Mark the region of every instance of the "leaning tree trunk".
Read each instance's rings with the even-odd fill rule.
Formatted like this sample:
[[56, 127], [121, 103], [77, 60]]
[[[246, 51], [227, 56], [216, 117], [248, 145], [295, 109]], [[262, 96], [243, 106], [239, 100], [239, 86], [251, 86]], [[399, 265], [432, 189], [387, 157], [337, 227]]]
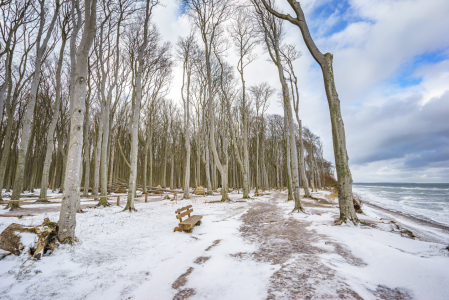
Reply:
[[307, 25], [304, 13], [299, 2], [295, 0], [287, 0], [291, 7], [295, 11], [296, 17], [279, 13], [274, 10], [267, 4], [266, 0], [261, 0], [268, 11], [277, 17], [287, 20], [291, 23], [297, 25], [300, 29], [304, 40], [309, 51], [320, 66], [323, 74], [324, 84], [330, 112], [332, 129], [335, 163], [337, 172], [338, 184], [338, 191], [340, 214], [339, 222], [342, 223], [350, 220], [356, 225], [359, 221], [353, 206], [352, 183], [352, 177], [349, 166], [344, 125], [341, 113], [340, 104], [335, 84], [332, 61], [333, 57], [331, 53], [322, 54], [314, 42]]
[[349, 166], [344, 125], [341, 114], [340, 103], [335, 85], [332, 63], [332, 54], [326, 52], [325, 57], [326, 64], [324, 64], [323, 73], [329, 105], [331, 119], [333, 140], [335, 161], [337, 173], [340, 214], [340, 222], [345, 222], [349, 220], [356, 224], [359, 221], [354, 209], [353, 203], [352, 186], [352, 177]]

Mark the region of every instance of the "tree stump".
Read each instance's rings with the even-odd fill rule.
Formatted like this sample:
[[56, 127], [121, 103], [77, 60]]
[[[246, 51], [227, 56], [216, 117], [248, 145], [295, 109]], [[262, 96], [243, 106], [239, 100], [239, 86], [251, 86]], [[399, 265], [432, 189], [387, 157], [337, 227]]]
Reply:
[[[58, 224], [54, 222], [50, 222], [46, 217], [41, 225], [34, 227], [30, 227], [14, 223], [8, 226], [0, 235], [0, 249], [2, 249], [16, 255], [20, 255], [25, 248], [29, 246], [30, 254], [33, 258], [38, 259], [45, 253], [50, 250], [53, 251], [56, 247]], [[32, 246], [24, 244], [25, 243], [22, 239], [21, 233], [26, 233], [35, 234], [38, 239]]]

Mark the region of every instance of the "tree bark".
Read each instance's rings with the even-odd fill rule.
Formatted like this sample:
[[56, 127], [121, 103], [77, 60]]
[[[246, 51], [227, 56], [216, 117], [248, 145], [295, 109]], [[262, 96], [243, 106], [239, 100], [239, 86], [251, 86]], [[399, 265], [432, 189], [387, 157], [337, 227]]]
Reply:
[[333, 58], [331, 53], [322, 54], [319, 50], [314, 42], [307, 25], [304, 13], [299, 2], [292, 0], [287, 0], [291, 7], [295, 12], [296, 18], [286, 14], [282, 14], [274, 10], [268, 5], [266, 0], [261, 0], [268, 11], [277, 17], [286, 20], [300, 28], [304, 40], [308, 49], [316, 61], [321, 67], [323, 75], [325, 89], [329, 107], [331, 119], [334, 153], [338, 182], [338, 191], [340, 214], [339, 222], [344, 223], [349, 220], [355, 224], [360, 223], [353, 206], [352, 183], [352, 176], [349, 167], [345, 133], [343, 120], [341, 114], [340, 101], [336, 89], [334, 78], [332, 62]]
[[[65, 47], [67, 39], [66, 38], [65, 30], [63, 29], [62, 43], [61, 45], [58, 62], [56, 74], [56, 95], [55, 102], [54, 111], [50, 125], [47, 134], [47, 146], [44, 164], [42, 173], [42, 177], [40, 194], [39, 199], [47, 199], [47, 188], [49, 180], [49, 174], [52, 157], [52, 155], [54, 148], [54, 134], [59, 116], [60, 112], [61, 94], [61, 76], [63, 60]], [[48, 200], [39, 200], [36, 202], [48, 202]]]
[[138, 136], [140, 116], [142, 93], [142, 77], [143, 67], [145, 62], [144, 55], [148, 42], [148, 26], [152, 8], [157, 4], [150, 3], [150, 0], [146, 0], [145, 20], [143, 25], [144, 29], [143, 36], [143, 41], [139, 48], [138, 55], [138, 63], [135, 82], [136, 85], [135, 90], [135, 99], [132, 122], [131, 143], [131, 151], [130, 155], [131, 161], [128, 196], [127, 203], [124, 210], [135, 211], [134, 203], [134, 199], [136, 191], [137, 175], [138, 149]]
[[[21, 192], [22, 192], [25, 168], [26, 159], [31, 130], [33, 125], [32, 123], [36, 102], [36, 97], [41, 75], [41, 69], [42, 61], [58, 15], [60, 6], [59, 0], [56, 0], [56, 5], [53, 17], [44, 39], [41, 44], [41, 39], [43, 34], [45, 23], [45, 16], [46, 12], [45, 7], [45, 1], [40, 2], [40, 21], [38, 35], [37, 35], [35, 64], [34, 69], [34, 75], [28, 99], [20, 143], [13, 187], [13, 192], [11, 196], [11, 200], [19, 200]], [[19, 207], [19, 201], [10, 201], [7, 207], [11, 210], [15, 209]]]
[[[88, 56], [96, 31], [96, 0], [85, 0], [85, 15], [84, 30], [76, 56], [76, 71], [73, 101], [73, 111], [71, 112], [70, 141], [67, 156], [67, 163], [63, 196], [60, 213], [59, 224], [58, 239], [62, 242], [73, 243], [75, 238], [76, 216], [76, 203], [80, 195], [80, 165], [83, 143], [83, 127], [85, 108], [85, 100], [87, 87], [88, 63]], [[73, 5], [76, 0], [72, 0]]]

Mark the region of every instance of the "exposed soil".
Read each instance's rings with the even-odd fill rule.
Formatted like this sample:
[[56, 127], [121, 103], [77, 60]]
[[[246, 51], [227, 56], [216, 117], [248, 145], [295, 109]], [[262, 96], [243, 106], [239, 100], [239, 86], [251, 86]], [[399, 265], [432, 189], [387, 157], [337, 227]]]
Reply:
[[[188, 276], [193, 272], [194, 268], [190, 267], [187, 271], [179, 276], [176, 281], [172, 284], [172, 288], [178, 290], [178, 293], [174, 296], [173, 300], [182, 300], [187, 299], [196, 294], [196, 292], [194, 289], [190, 288], [183, 289], [183, 288], [186, 284], [188, 279]], [[201, 265], [208, 261], [211, 257], [209, 256], [201, 256], [197, 258], [196, 258], [194, 262], [196, 264]], [[208, 251], [219, 244], [222, 240], [215, 240], [212, 245], [208, 247], [205, 251]]]
[[190, 267], [187, 271], [178, 277], [176, 281], [172, 284], [172, 288], [174, 289], [178, 289], [186, 284], [188, 275], [190, 275], [194, 269], [195, 268]]
[[[283, 209], [277, 205], [281, 201], [286, 201], [286, 197], [282, 197], [276, 192], [268, 202], [253, 202], [247, 213], [242, 216], [243, 224], [240, 229], [243, 236], [249, 241], [260, 246], [257, 252], [251, 253], [238, 253], [233, 256], [239, 259], [255, 259], [256, 261], [280, 265], [282, 266], [271, 278], [267, 299], [364, 299], [345, 283], [344, 279], [337, 272], [321, 262], [319, 255], [332, 253], [341, 256], [348, 264], [360, 267], [367, 266], [363, 260], [355, 256], [345, 246], [329, 241], [325, 244], [333, 246], [333, 250], [326, 250], [312, 245], [318, 241], [326, 240], [326, 236], [321, 235], [315, 231], [306, 228], [311, 224], [296, 219], [292, 216], [285, 216]], [[406, 292], [379, 286], [377, 290], [371, 292], [381, 299], [412, 299]], [[304, 201], [305, 206], [309, 206], [308, 213], [319, 213], [310, 208], [314, 206], [331, 205], [333, 203], [323, 199], [314, 203], [310, 201]]]
[[210, 257], [202, 256], [200, 257], [198, 257], [194, 262], [195, 264], [199, 264], [200, 265], [204, 263], [210, 259]]
[[206, 249], [204, 250], [206, 251], [210, 251], [210, 250], [221, 242], [221, 240], [215, 240], [211, 246], [210, 246]]

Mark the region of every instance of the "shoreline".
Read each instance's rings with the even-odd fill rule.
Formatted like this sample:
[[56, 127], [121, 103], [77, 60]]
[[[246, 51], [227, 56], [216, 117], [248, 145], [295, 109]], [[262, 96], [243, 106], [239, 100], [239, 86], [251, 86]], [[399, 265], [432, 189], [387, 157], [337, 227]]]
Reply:
[[[365, 200], [362, 204], [365, 205], [383, 212], [392, 214], [396, 217], [401, 217], [407, 219], [407, 220], [418, 224], [419, 225], [424, 225], [438, 229], [444, 230], [446, 232], [445, 233], [449, 234], [449, 225], [445, 225], [437, 222], [423, 219], [410, 215], [400, 211], [395, 210], [382, 207], [376, 204], [374, 204], [370, 203]], [[363, 210], [363, 206], [362, 205], [362, 210]]]

